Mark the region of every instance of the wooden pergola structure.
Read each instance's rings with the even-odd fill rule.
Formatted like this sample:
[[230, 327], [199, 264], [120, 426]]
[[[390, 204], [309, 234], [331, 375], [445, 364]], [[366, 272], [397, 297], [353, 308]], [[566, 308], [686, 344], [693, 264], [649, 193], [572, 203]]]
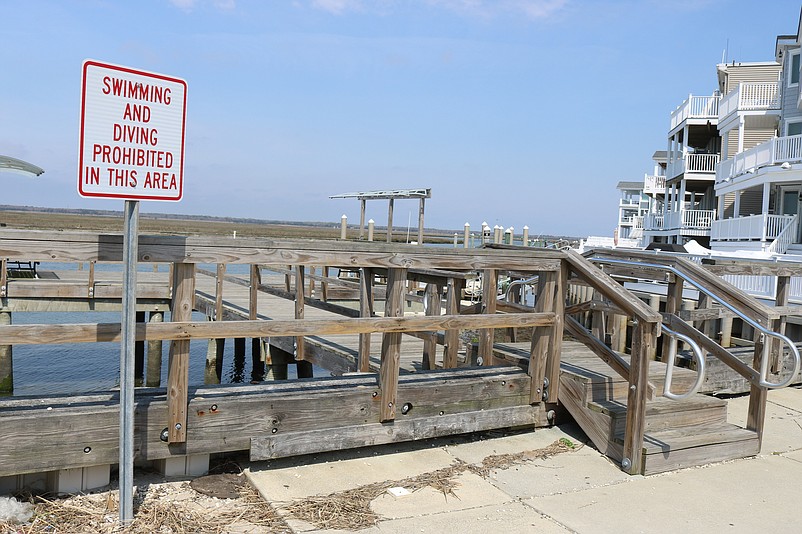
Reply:
[[394, 199], [419, 199], [418, 233], [417, 242], [420, 246], [423, 244], [425, 198], [431, 198], [431, 188], [424, 188], [420, 189], [404, 189], [358, 192], [346, 193], [335, 195], [328, 197], [333, 199], [340, 198], [356, 198], [360, 200], [360, 227], [359, 238], [364, 239], [365, 223], [366, 200], [389, 200], [387, 230], [386, 242], [392, 243]]

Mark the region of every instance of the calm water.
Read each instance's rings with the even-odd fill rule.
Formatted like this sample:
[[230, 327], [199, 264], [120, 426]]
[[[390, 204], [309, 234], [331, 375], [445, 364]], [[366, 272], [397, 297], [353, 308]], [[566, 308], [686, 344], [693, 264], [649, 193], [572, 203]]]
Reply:
[[[14, 395], [74, 394], [108, 390], [119, 385], [120, 361], [120, 342], [47, 345], [18, 345], [13, 347], [14, 383]], [[12, 315], [13, 324], [119, 323], [121, 318], [119, 312], [19, 312]], [[236, 367], [234, 360], [234, 339], [226, 340], [222, 383], [248, 382], [251, 378], [251, 341], [246, 342], [246, 353], [243, 365]], [[203, 385], [206, 355], [208, 344], [207, 340], [192, 340], [190, 346], [189, 381], [192, 386]], [[161, 385], [166, 385], [170, 342], [164, 341], [163, 346]], [[51, 264], [41, 263], [38, 268], [40, 272], [76, 268], [75, 264]], [[123, 267], [119, 264], [97, 264], [96, 271], [120, 271]], [[248, 265], [230, 265], [226, 272], [234, 274], [244, 274], [248, 272]], [[153, 272], [152, 264], [141, 264], [137, 269], [142, 272]], [[193, 313], [192, 321], [204, 321], [206, 316], [199, 313]], [[289, 365], [289, 378], [296, 378], [295, 365]], [[314, 368], [315, 376], [329, 376], [323, 369]], [[198, 265], [208, 270], [215, 270], [214, 265]], [[160, 272], [167, 272], [167, 265], [159, 265]], [[165, 322], [171, 319], [168, 311], [164, 317]]]

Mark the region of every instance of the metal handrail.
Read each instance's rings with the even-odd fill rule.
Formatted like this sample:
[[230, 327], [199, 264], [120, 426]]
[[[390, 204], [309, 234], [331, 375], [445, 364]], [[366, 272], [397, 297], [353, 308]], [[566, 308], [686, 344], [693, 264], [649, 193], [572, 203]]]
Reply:
[[508, 286], [504, 296], [504, 301], [509, 301], [509, 296], [511, 291], [514, 286], [530, 284], [536, 280], [538, 280], [538, 275], [525, 279], [521, 279], [513, 281]]
[[[699, 345], [688, 336], [672, 330], [661, 323], [661, 329], [670, 336], [668, 351], [665, 362], [666, 366], [666, 372], [663, 390], [663, 396], [673, 400], [684, 400], [696, 394], [702, 386], [706, 369], [706, 363], [704, 355]], [[673, 377], [673, 370], [677, 352], [678, 338], [691, 346], [697, 366], [697, 378], [693, 386], [685, 394], [676, 394], [670, 391]]]
[[[800, 353], [793, 341], [784, 335], [770, 330], [766, 328], [747, 316], [738, 309], [726, 302], [717, 295], [685, 275], [673, 266], [660, 264], [612, 258], [600, 258], [599, 261], [605, 263], [613, 263], [629, 265], [634, 265], [665, 270], [670, 272], [681, 278], [737, 316], [763, 335], [763, 355], [761, 359], [760, 378], [756, 385], [769, 389], [777, 389], [785, 387], [790, 384], [800, 370]], [[786, 379], [776, 383], [767, 381], [768, 371], [770, 344], [765, 341], [765, 336], [777, 338], [789, 347], [794, 361], [793, 370]], [[747, 377], [751, 382], [753, 380]]]

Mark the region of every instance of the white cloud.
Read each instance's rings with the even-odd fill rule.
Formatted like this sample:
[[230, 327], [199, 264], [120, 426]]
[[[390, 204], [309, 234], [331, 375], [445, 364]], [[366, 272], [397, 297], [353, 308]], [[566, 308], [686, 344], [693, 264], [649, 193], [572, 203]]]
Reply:
[[357, 10], [361, 8], [361, 4], [360, 0], [312, 0], [312, 7], [336, 14], [340, 14], [349, 10]]
[[193, 9], [197, 3], [196, 0], [169, 0], [170, 3], [182, 10], [189, 11]]
[[473, 16], [492, 17], [506, 14], [523, 15], [531, 19], [543, 19], [555, 14], [568, 4], [569, 0], [422, 0], [429, 5], [456, 12]]
[[569, 0], [510, 0], [502, 4], [508, 6], [510, 10], [522, 12], [530, 18], [535, 19], [547, 18], [563, 9], [567, 4]]
[[[171, 4], [180, 9], [188, 12], [193, 10], [202, 0], [168, 0]], [[235, 2], [237, 0], [212, 0], [211, 3], [215, 8], [223, 10], [232, 10], [236, 7]]]

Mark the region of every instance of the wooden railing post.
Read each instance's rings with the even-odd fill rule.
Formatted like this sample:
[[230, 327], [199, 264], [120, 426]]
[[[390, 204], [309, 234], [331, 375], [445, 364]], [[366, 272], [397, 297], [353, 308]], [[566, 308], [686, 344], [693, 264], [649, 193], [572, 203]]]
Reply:
[[645, 428], [646, 401], [648, 396], [648, 380], [649, 362], [654, 359], [659, 323], [647, 322], [640, 318], [635, 326], [633, 334], [626, 421], [622, 469], [630, 474], [641, 474], [643, 464], [643, 444]]
[[[304, 319], [304, 297], [305, 275], [305, 269], [303, 265], [295, 265], [295, 308], [294, 313], [295, 319]], [[304, 337], [300, 336], [296, 338], [296, 344], [295, 359], [300, 361], [305, 359], [305, 352]]]
[[[679, 315], [682, 307], [682, 298], [684, 285], [684, 281], [682, 278], [672, 275], [670, 280], [667, 285], [667, 290], [665, 310], [667, 314]], [[664, 336], [662, 343], [662, 354], [664, 360], [667, 357], [670, 340], [669, 336]], [[678, 351], [680, 347], [678, 344]]]
[[[162, 357], [163, 344], [163, 340], [149, 340], [147, 343], [147, 359], [146, 382], [146, 387], [159, 387], [161, 383]], [[165, 314], [161, 311], [150, 311], [149, 324], [155, 324], [163, 322]]]
[[[746, 428], [756, 433], [761, 447], [765, 421], [768, 392], [767, 388], [758, 386], [752, 383], [750, 389]], [[754, 342], [753, 369], [761, 369], [762, 361], [765, 356], [764, 351], [764, 344], [772, 341], [758, 331], [754, 330]]]
[[552, 403], [556, 403], [558, 398], [560, 383], [560, 372], [562, 343], [564, 331], [564, 320], [568, 271], [566, 263], [561, 261], [560, 272], [554, 273], [553, 302], [551, 309], [555, 315], [555, 320], [550, 329], [549, 356], [546, 362], [545, 377], [548, 381], [548, 388], [544, 391], [543, 400]]
[[[538, 403], [543, 400], [545, 388], [544, 381], [546, 366], [549, 356], [549, 349], [551, 334], [551, 328], [534, 326], [531, 339], [529, 368], [530, 382], [530, 404]], [[554, 305], [556, 278], [555, 274], [551, 272], [541, 272], [539, 276], [538, 293], [535, 308], [536, 313], [552, 310]]]
[[[483, 314], [495, 314], [497, 306], [497, 297], [498, 273], [496, 269], [485, 269], [483, 272], [482, 287], [482, 299], [481, 308]], [[493, 353], [494, 329], [480, 329], [479, 354], [483, 359], [483, 365], [487, 366], [491, 366], [495, 364], [495, 359]]]
[[7, 297], [7, 282], [8, 278], [7, 273], [7, 259], [2, 259], [0, 262], [0, 297]]
[[[400, 347], [402, 334], [397, 332], [383, 333], [382, 343], [380, 375], [381, 396], [380, 417], [381, 422], [395, 420], [400, 359]], [[403, 268], [388, 268], [387, 291], [385, 306], [385, 317], [403, 317], [404, 287], [407, 270]]]
[[[168, 443], [182, 443], [186, 441], [186, 430], [188, 399], [188, 377], [190, 340], [173, 340], [170, 347], [167, 395], [168, 405]], [[177, 263], [173, 265], [173, 295], [171, 309], [171, 321], [176, 322], [183, 322], [190, 321], [194, 303], [195, 291], [195, 264]]]
[[328, 301], [328, 283], [326, 280], [329, 276], [329, 267], [325, 265], [322, 269], [322, 275], [324, 279], [321, 283], [321, 299], [324, 303]]
[[[459, 330], [452, 329], [445, 331], [444, 339], [443, 368], [448, 369], [457, 367], [459, 345]], [[452, 278], [448, 278], [447, 283], [446, 314], [451, 315], [459, 315], [461, 292], [464, 285], [464, 280]]]
[[[430, 316], [437, 316], [441, 315], [441, 286], [431, 282], [427, 284], [424, 296], [425, 315]], [[437, 335], [437, 331], [431, 331], [426, 333], [424, 340], [422, 366], [423, 370], [432, 370], [436, 368]]]
[[[249, 278], [249, 320], [256, 320], [258, 317], [258, 300], [259, 286], [261, 283], [261, 269], [259, 264], [251, 264]], [[252, 366], [251, 381], [258, 382], [264, 380], [265, 370], [265, 361], [263, 357], [262, 341], [261, 338], [251, 338], [251, 350]]]
[[[373, 291], [374, 271], [370, 268], [362, 268], [360, 275], [360, 317], [372, 317], [374, 312], [374, 295]], [[358, 363], [357, 370], [360, 372], [370, 372], [370, 357], [371, 337], [371, 333], [364, 333], [359, 335]]]
[[[220, 379], [223, 375], [223, 354], [225, 354], [226, 341], [224, 337], [219, 339], [209, 339], [209, 345], [206, 350], [206, 367], [203, 382], [206, 384], [220, 384]], [[210, 319], [214, 321], [223, 321], [223, 280], [226, 274], [226, 263], [218, 263], [214, 287], [214, 316]]]
[[[9, 344], [7, 345], [0, 345], [0, 395], [4, 396], [13, 394], [13, 346]], [[0, 325], [12, 325], [12, 315], [9, 310], [0, 307]], [[5, 263], [2, 268], [5, 270]]]

